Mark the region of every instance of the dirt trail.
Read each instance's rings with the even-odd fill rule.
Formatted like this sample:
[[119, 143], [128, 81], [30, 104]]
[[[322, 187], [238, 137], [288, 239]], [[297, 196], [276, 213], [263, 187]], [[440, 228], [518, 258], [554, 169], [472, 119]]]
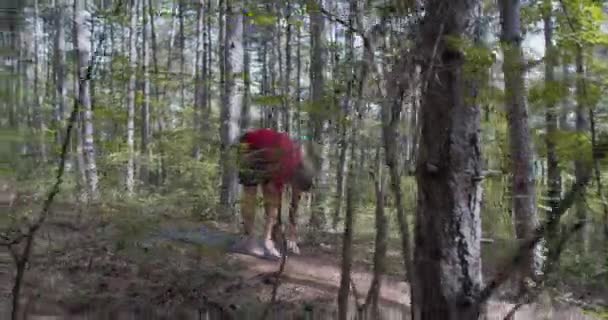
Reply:
[[[295, 284], [300, 286], [314, 288], [329, 292], [336, 293], [339, 287], [340, 275], [339, 266], [329, 262], [325, 254], [311, 256], [305, 255], [290, 257], [287, 261], [282, 279], [283, 283]], [[569, 306], [549, 306], [545, 304], [534, 304], [529, 306], [522, 307], [515, 315], [514, 320], [550, 319], [557, 320], [590, 320], [595, 318], [585, 315], [580, 308]], [[405, 312], [410, 303], [409, 290], [408, 284], [395, 277], [385, 277], [381, 292], [381, 303], [386, 307], [401, 308]], [[246, 278], [252, 278], [262, 273], [274, 272], [278, 270], [279, 263], [240, 254], [233, 255], [247, 267], [239, 274]], [[364, 299], [372, 279], [372, 273], [364, 271], [355, 271], [352, 275], [360, 300]], [[502, 320], [515, 305], [498, 301], [490, 301], [488, 308], [488, 320]]]
[[[305, 245], [301, 246], [301, 254], [287, 257], [285, 269], [281, 278], [281, 286], [284, 290], [279, 290], [279, 299], [295, 301], [302, 300], [321, 294], [327, 298], [334, 299], [338, 290], [340, 281], [340, 258], [336, 247]], [[565, 305], [552, 305], [548, 302], [526, 305], [515, 313], [514, 320], [548, 319], [562, 320], [590, 320], [595, 318], [585, 315], [581, 308]], [[279, 270], [280, 262], [237, 253], [226, 253], [227, 258], [236, 261], [240, 266], [236, 275], [242, 278], [244, 282], [255, 282], [256, 279], [273, 274]], [[380, 302], [383, 307], [396, 310], [406, 314], [410, 304], [409, 285], [399, 277], [386, 275], [382, 284]], [[224, 245], [235, 239], [234, 235], [219, 229], [204, 227], [195, 231], [180, 231], [180, 235], [174, 236], [174, 240], [181, 238], [193, 243], [200, 242], [213, 243], [217, 245], [223, 241]], [[364, 300], [370, 285], [373, 275], [368, 265], [358, 262], [354, 262], [352, 276], [356, 291], [355, 295], [361, 304]], [[513, 308], [514, 304], [493, 300], [488, 303], [488, 320], [502, 320]], [[290, 296], [285, 292], [297, 290], [295, 296]], [[263, 290], [258, 290], [259, 296]], [[261, 287], [254, 284], [254, 288]]]

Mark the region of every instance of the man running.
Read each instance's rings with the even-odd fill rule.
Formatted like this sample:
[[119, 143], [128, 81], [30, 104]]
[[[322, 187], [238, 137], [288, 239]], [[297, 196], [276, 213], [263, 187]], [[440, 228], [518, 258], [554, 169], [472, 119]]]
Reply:
[[[282, 191], [286, 185], [290, 185], [292, 192], [289, 211], [289, 221], [286, 234], [287, 250], [298, 255], [299, 251], [297, 244], [297, 211], [301, 193], [309, 191], [312, 186], [313, 172], [311, 162], [303, 152], [301, 146], [295, 142], [286, 134], [270, 129], [257, 129], [246, 133], [240, 138], [239, 165], [239, 183], [243, 185], [243, 192], [241, 204], [244, 238], [238, 245], [241, 251], [251, 254], [260, 255], [273, 259], [280, 258], [280, 254], [275, 246], [272, 235], [279, 213]], [[255, 220], [256, 197], [258, 185], [262, 187], [266, 217], [263, 236], [263, 253], [257, 247], [253, 229]]]

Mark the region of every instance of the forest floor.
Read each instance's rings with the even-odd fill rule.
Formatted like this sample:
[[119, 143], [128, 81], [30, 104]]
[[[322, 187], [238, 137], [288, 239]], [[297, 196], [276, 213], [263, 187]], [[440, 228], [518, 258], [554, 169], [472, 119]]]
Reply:
[[[73, 212], [54, 216], [39, 233], [31, 265], [26, 275], [22, 304], [30, 319], [200, 319], [203, 314], [211, 315], [210, 319], [257, 319], [269, 304], [279, 263], [240, 254], [225, 252], [226, 241], [234, 237], [234, 225], [206, 224], [186, 218], [162, 219], [148, 225], [134, 215], [108, 216], [101, 214], [92, 218], [75, 218]], [[338, 233], [316, 236], [314, 242], [306, 241], [301, 244], [301, 255], [289, 257], [280, 281], [277, 298], [268, 319], [334, 319], [335, 301], [340, 280], [340, 250]], [[385, 278], [381, 293], [381, 311], [384, 319], [408, 319], [409, 290], [400, 273], [401, 259], [398, 250], [389, 250], [389, 273]], [[538, 303], [521, 309], [515, 319], [601, 319], [584, 314], [581, 308], [545, 298]], [[352, 277], [356, 293], [351, 302], [353, 308], [364, 300], [372, 277], [370, 268], [371, 248], [367, 240], [355, 241], [355, 259]], [[0, 315], [8, 315], [10, 293], [14, 268], [9, 253], [0, 248]], [[489, 306], [489, 319], [501, 319], [514, 305], [494, 299]]]

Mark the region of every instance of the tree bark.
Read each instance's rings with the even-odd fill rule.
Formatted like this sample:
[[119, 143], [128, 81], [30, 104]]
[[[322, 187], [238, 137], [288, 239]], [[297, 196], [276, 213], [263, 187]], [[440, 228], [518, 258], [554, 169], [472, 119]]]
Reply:
[[[150, 30], [151, 52], [153, 66], [155, 75], [159, 75], [159, 61], [157, 53], [157, 41], [156, 34], [154, 9], [152, 0], [148, 0], [148, 12], [150, 24]], [[159, 158], [160, 165], [154, 172], [153, 182], [157, 185], [161, 185], [164, 181], [163, 177], [166, 171], [165, 166], [165, 159], [164, 161], [165, 153], [161, 143], [158, 148], [160, 157]], [[163, 113], [159, 110], [156, 113], [156, 130], [161, 137], [165, 128]], [[158, 105], [161, 100], [161, 93], [160, 86], [156, 83], [154, 93], [154, 102]]]
[[296, 82], [295, 86], [296, 94], [296, 111], [295, 116], [297, 137], [301, 138], [302, 133], [301, 128], [301, 100], [302, 102], [301, 93], [301, 87], [302, 65], [301, 43], [302, 41], [302, 27], [298, 25], [297, 32], [296, 60]]
[[180, 70], [180, 74], [179, 78], [180, 84], [180, 106], [183, 110], [186, 106], [185, 97], [185, 77], [186, 79], [185, 70], [185, 51], [186, 39], [185, 34], [184, 15], [185, 7], [184, 0], [178, 0], [178, 10], [179, 32], [179, 38]]
[[221, 160], [222, 173], [220, 199], [221, 210], [224, 216], [233, 216], [235, 212], [235, 207], [238, 190], [236, 161], [232, 146], [236, 143], [238, 138], [241, 112], [242, 108], [244, 87], [243, 78], [243, 26], [242, 3], [238, 0], [227, 0], [226, 13], [226, 32], [224, 48], [225, 65], [224, 69], [225, 73], [224, 77], [225, 81], [224, 93], [222, 100], [220, 137], [221, 136]]
[[322, 230], [325, 226], [327, 215], [327, 195], [329, 190], [328, 181], [328, 163], [325, 156], [328, 151], [325, 141], [325, 137], [327, 129], [327, 123], [322, 111], [324, 106], [325, 98], [325, 87], [324, 66], [327, 61], [326, 56], [325, 26], [324, 17], [320, 10], [322, 4], [322, 0], [315, 0], [309, 11], [310, 19], [311, 48], [312, 52], [310, 65], [311, 101], [313, 109], [310, 115], [310, 122], [312, 126], [311, 143], [321, 148], [321, 155], [315, 158], [315, 166], [319, 170], [316, 179], [315, 187], [312, 193], [312, 210], [310, 224], [313, 230]]
[[[503, 71], [505, 79], [505, 91], [507, 110], [507, 118], [509, 129], [509, 140], [511, 168], [513, 176], [511, 189], [512, 201], [512, 208], [516, 237], [520, 242], [532, 236], [538, 224], [536, 208], [535, 179], [533, 169], [533, 155], [532, 144], [528, 122], [528, 113], [526, 104], [523, 53], [521, 47], [522, 38], [520, 23], [520, 0], [502, 0], [501, 10], [503, 50], [504, 54]], [[539, 266], [537, 266], [540, 255], [537, 256], [539, 247], [535, 246], [527, 253], [515, 280], [515, 292], [522, 292], [526, 287], [525, 282], [528, 277], [534, 279]]]
[[203, 29], [204, 27], [204, 0], [199, 0], [197, 4], [197, 22], [195, 66], [195, 92], [194, 115], [194, 129], [196, 138], [194, 144], [193, 156], [197, 160], [201, 160], [201, 143], [203, 138], [202, 125], [206, 101], [205, 92], [205, 83], [206, 67], [204, 46], [205, 36]]
[[142, 33], [142, 45], [143, 43], [142, 54], [143, 92], [143, 104], [141, 110], [141, 152], [143, 161], [140, 170], [140, 177], [143, 184], [148, 186], [150, 174], [149, 168], [152, 157], [151, 150], [149, 149], [150, 137], [150, 112], [150, 86], [149, 63], [149, 53], [148, 24], [148, 16], [146, 13], [146, 5], [145, 0], [140, 0], [142, 10], [141, 14], [143, 22]]
[[65, 116], [67, 96], [67, 75], [66, 77], [67, 67], [66, 63], [65, 30], [63, 27], [65, 4], [62, 0], [57, 0], [57, 3], [55, 19], [55, 30], [54, 45], [55, 51], [54, 55], [55, 77], [55, 85], [56, 95], [54, 114], [55, 127], [56, 132], [55, 136], [55, 140], [58, 145], [63, 140], [62, 136], [63, 120]]
[[32, 113], [34, 126], [35, 131], [39, 138], [38, 155], [40, 160], [45, 163], [47, 160], [47, 148], [45, 138], [46, 129], [43, 118], [42, 106], [43, 102], [43, 95], [40, 88], [40, 39], [42, 36], [42, 31], [40, 30], [39, 7], [39, 0], [34, 0], [34, 17], [33, 21], [34, 27], [33, 42], [34, 46], [33, 53], [33, 75], [34, 79], [33, 88], [33, 98], [34, 100]]
[[136, 29], [137, 23], [137, 8], [138, 0], [130, 0], [130, 7], [129, 44], [129, 77], [127, 91], [127, 134], [126, 138], [128, 157], [126, 172], [126, 189], [129, 197], [134, 194], [135, 180], [135, 106], [136, 77], [137, 59], [137, 33]]
[[285, 20], [287, 25], [285, 35], [285, 65], [283, 97], [284, 101], [285, 114], [285, 118], [284, 120], [285, 124], [286, 132], [290, 133], [292, 126], [291, 106], [292, 96], [291, 90], [292, 56], [291, 48], [292, 28], [291, 16], [292, 14], [292, 4], [290, 0], [285, 1]]
[[[245, 14], [243, 17], [243, 28], [244, 32], [243, 37], [243, 49], [244, 71], [244, 92], [243, 103], [240, 127], [242, 132], [248, 130], [251, 124], [250, 98], [251, 94], [251, 83], [250, 60], [250, 55], [249, 51], [250, 43], [251, 25], [249, 17]], [[246, 6], [249, 3], [245, 0], [243, 1]]]
[[98, 199], [98, 177], [96, 161], [96, 153], [94, 141], [94, 133], [93, 116], [90, 92], [90, 74], [88, 74], [91, 54], [90, 51], [91, 36], [90, 29], [86, 27], [86, 22], [90, 15], [84, 5], [84, 0], [75, 0], [74, 5], [74, 34], [75, 46], [77, 53], [77, 62], [79, 82], [78, 91], [78, 101], [81, 105], [82, 115], [82, 123], [83, 147], [84, 161], [89, 199], [94, 201]]
[[[589, 131], [588, 107], [585, 102], [586, 96], [584, 79], [585, 75], [583, 51], [582, 46], [578, 46], [575, 53], [576, 75], [576, 133], [582, 137], [588, 137]], [[583, 197], [578, 197], [575, 206], [576, 216], [578, 220], [584, 223], [579, 239], [582, 246], [583, 252], [588, 253], [590, 244], [590, 240], [591, 226], [588, 220], [587, 208]], [[574, 163], [575, 169], [575, 179], [576, 183], [588, 180], [591, 174], [590, 168], [592, 167], [588, 160], [588, 155], [579, 151]]]
[[379, 300], [383, 277], [386, 270], [386, 262], [388, 230], [387, 218], [385, 212], [385, 204], [384, 200], [385, 196], [384, 178], [382, 172], [383, 165], [381, 163], [381, 146], [379, 143], [376, 149], [376, 163], [374, 182], [376, 201], [375, 218], [376, 230], [373, 277], [370, 286], [365, 303], [365, 306], [371, 319], [379, 318]]
[[474, 30], [470, 27], [475, 19], [479, 6], [478, 0], [432, 0], [427, 2], [426, 15], [422, 24], [420, 49], [424, 54], [421, 71], [425, 78], [421, 109], [421, 131], [416, 174], [418, 190], [417, 200], [414, 263], [416, 276], [412, 279], [412, 320], [451, 319], [479, 319], [482, 306], [476, 301], [481, 285], [481, 259], [480, 246], [481, 232], [480, 213], [482, 164], [480, 142], [480, 107], [476, 104], [477, 86], [474, 80], [464, 73], [465, 56], [462, 48], [449, 45], [450, 37], [474, 39]]
[[351, 279], [352, 259], [353, 252], [352, 245], [355, 221], [355, 201], [358, 183], [357, 171], [355, 166], [356, 162], [355, 159], [357, 147], [355, 141], [357, 134], [357, 130], [351, 130], [351, 136], [352, 142], [350, 145], [350, 151], [351, 155], [349, 163], [348, 178], [350, 183], [346, 186], [346, 201], [344, 229], [342, 243], [341, 277], [337, 300], [338, 308], [338, 320], [344, 320], [348, 319], [348, 300], [350, 292]]
[[[558, 129], [558, 117], [557, 102], [554, 97], [557, 84], [555, 80], [554, 70], [556, 66], [556, 61], [557, 53], [553, 44], [553, 35], [552, 4], [550, 0], [543, 0], [543, 7], [544, 34], [545, 42], [545, 83], [546, 115], [545, 113], [546, 131], [547, 163], [547, 188], [548, 206], [553, 214], [557, 210], [561, 199], [561, 171], [559, 168], [559, 161], [556, 150], [556, 136]], [[556, 230], [549, 230], [550, 234], [549, 238], [553, 237], [552, 233]]]
[[[342, 103], [341, 113], [338, 119], [339, 140], [338, 145], [339, 150], [336, 177], [336, 186], [335, 205], [332, 226], [335, 231], [337, 229], [342, 209], [342, 200], [344, 192], [346, 163], [346, 158], [348, 147], [348, 120], [351, 116], [351, 105], [352, 92], [355, 80], [354, 71], [354, 39], [352, 30], [348, 29], [346, 32], [345, 42], [346, 46], [345, 63], [347, 69], [345, 73], [347, 83], [346, 90]], [[356, 16], [357, 4], [356, 0], [351, 0], [349, 7], [349, 24], [354, 26], [354, 21]]]

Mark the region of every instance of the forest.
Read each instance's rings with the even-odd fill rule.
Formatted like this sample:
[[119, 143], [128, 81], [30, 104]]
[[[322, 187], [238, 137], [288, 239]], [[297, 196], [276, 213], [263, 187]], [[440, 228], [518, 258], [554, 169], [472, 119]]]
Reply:
[[[608, 319], [608, 112], [608, 28], [608, 2], [595, 0], [0, 0], [0, 319], [376, 319], [449, 320]], [[246, 163], [239, 148], [257, 132], [283, 137], [302, 157], [294, 173], [246, 186], [242, 176]], [[266, 253], [275, 244], [277, 254], [271, 259], [233, 250], [240, 239], [260, 240]]]

